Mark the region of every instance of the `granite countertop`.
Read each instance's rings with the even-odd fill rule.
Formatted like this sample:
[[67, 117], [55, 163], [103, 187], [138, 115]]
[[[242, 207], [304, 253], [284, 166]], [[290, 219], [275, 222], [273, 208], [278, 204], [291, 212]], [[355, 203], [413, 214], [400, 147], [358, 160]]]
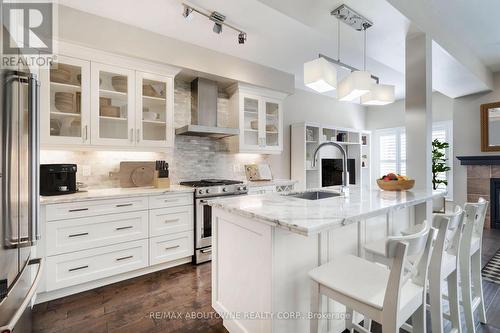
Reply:
[[[391, 210], [400, 209], [423, 203], [428, 199], [445, 196], [447, 192], [436, 192], [428, 193], [424, 191], [390, 192], [373, 189], [362, 189], [357, 186], [350, 186], [350, 193], [348, 197], [341, 196], [317, 200], [307, 200], [273, 193], [258, 195], [243, 196], [210, 200], [209, 205], [236, 214], [253, 219], [300, 234], [308, 236], [322, 231], [339, 227], [365, 219], [384, 214]], [[324, 191], [339, 192], [337, 187], [320, 189]]]
[[53, 196], [40, 196], [40, 204], [42, 205], [80, 201], [126, 197], [138, 196], [157, 195], [174, 192], [179, 193], [189, 193], [194, 192], [194, 188], [178, 185], [171, 185], [170, 187], [166, 188], [145, 187], [123, 188], [90, 189], [86, 191], [81, 191], [73, 194], [69, 194]]
[[283, 179], [272, 179], [274, 180], [254, 181], [247, 181], [246, 184], [249, 187], [272, 186], [287, 186], [296, 184], [298, 182], [297, 180]]

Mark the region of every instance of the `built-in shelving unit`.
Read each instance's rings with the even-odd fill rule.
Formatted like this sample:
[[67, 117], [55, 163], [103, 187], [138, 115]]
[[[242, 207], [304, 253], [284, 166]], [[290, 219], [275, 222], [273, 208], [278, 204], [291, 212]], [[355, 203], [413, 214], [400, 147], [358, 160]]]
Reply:
[[354, 180], [356, 185], [364, 185], [371, 184], [370, 168], [371, 154], [370, 148], [371, 138], [370, 132], [360, 130], [330, 126], [314, 123], [299, 123], [291, 125], [291, 167], [292, 171], [291, 178], [299, 181], [297, 188], [302, 189], [323, 187], [321, 160], [326, 159], [341, 159], [341, 153], [334, 147], [322, 149], [319, 154], [317, 166], [313, 166], [313, 154], [318, 145], [324, 142], [335, 142], [344, 146], [348, 155], [348, 159], [354, 159], [355, 167], [355, 175]]

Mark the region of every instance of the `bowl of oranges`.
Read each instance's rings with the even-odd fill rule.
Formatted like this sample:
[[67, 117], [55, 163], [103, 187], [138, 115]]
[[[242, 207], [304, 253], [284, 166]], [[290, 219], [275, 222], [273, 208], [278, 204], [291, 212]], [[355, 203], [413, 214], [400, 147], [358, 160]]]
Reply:
[[405, 191], [409, 190], [415, 186], [415, 180], [409, 178], [409, 177], [396, 174], [397, 173], [390, 173], [385, 175], [379, 179], [377, 179], [377, 183], [380, 189], [387, 191]]

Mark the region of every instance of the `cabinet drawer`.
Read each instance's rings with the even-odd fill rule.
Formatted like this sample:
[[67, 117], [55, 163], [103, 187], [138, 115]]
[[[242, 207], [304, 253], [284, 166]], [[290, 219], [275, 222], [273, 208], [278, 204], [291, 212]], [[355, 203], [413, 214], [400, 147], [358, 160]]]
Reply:
[[95, 280], [130, 271], [146, 267], [148, 266], [148, 239], [119, 244], [66, 254], [47, 257], [47, 291], [63, 288]]
[[192, 230], [194, 229], [193, 204], [188, 206], [184, 206], [167, 208], [154, 209], [149, 211], [150, 231], [150, 236], [157, 236]]
[[54, 255], [114, 244], [148, 238], [148, 211], [139, 211], [117, 214], [111, 214], [99, 216], [53, 221], [46, 224], [47, 255]]
[[150, 265], [158, 264], [186, 257], [193, 255], [194, 249], [194, 231], [188, 231], [169, 235], [154, 237], [150, 238]]
[[181, 206], [186, 205], [193, 205], [193, 193], [179, 193], [175, 194], [167, 194], [155, 196], [149, 196], [149, 205], [150, 209], [159, 208], [164, 208]]
[[46, 217], [47, 221], [93, 216], [106, 214], [128, 212], [148, 209], [148, 197], [132, 197], [130, 198], [110, 199], [90, 201], [79, 202], [59, 204], [47, 205], [46, 210]]

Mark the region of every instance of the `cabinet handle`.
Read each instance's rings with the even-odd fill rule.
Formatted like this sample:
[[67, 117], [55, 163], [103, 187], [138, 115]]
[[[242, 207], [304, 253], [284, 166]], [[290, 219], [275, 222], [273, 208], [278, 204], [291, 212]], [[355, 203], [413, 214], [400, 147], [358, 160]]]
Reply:
[[141, 142], [140, 141], [140, 129], [137, 129], [136, 138], [137, 143]]
[[126, 226], [122, 227], [117, 227], [116, 230], [118, 231], [122, 230], [129, 229], [133, 228], [133, 226]]
[[181, 246], [179, 245], [174, 245], [176, 246], [166, 247], [165, 250], [169, 250], [178, 248]]
[[173, 202], [177, 202], [180, 200], [178, 199], [165, 199], [164, 202], [166, 203]]
[[80, 208], [76, 209], [72, 209], [68, 210], [70, 212], [74, 212], [87, 211], [90, 209], [88, 208]]
[[134, 142], [134, 130], [132, 129], [130, 129], [130, 141], [133, 142]]
[[84, 236], [88, 235], [90, 233], [86, 232], [85, 233], [81, 233], [68, 235], [69, 238]]
[[127, 204], [117, 204], [114, 206], [118, 208], [123, 207], [131, 206], [134, 204], [130, 203], [125, 203]]
[[175, 222], [181, 220], [178, 218], [174, 219], [169, 219], [165, 220], [164, 224], [165, 223], [170, 223]]
[[117, 260], [115, 261], [120, 261], [128, 259], [133, 258], [133, 255], [128, 256], [115, 259]]
[[79, 270], [85, 269], [89, 267], [88, 265], [84, 265], [86, 266], [82, 266], [74, 268], [68, 269], [69, 272], [71, 272]]
[[88, 125], [85, 125], [84, 128], [84, 141], [85, 143], [88, 139]]

